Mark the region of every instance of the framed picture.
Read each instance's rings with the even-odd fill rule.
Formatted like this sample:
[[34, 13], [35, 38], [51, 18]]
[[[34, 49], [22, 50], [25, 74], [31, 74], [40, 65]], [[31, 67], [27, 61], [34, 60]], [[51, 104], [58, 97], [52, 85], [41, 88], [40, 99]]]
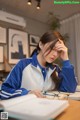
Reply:
[[29, 38], [30, 42], [29, 40], [30, 44], [31, 45], [37, 45], [40, 39], [40, 37], [34, 35], [30, 35]]
[[0, 63], [3, 63], [3, 46], [0, 46]]
[[12, 64], [16, 64], [20, 59], [28, 57], [29, 50], [28, 52], [29, 49], [27, 48], [29, 47], [28, 44], [28, 33], [21, 31], [13, 29], [9, 29], [8, 33], [9, 35], [9, 63]]
[[30, 55], [31, 55], [34, 50], [36, 47], [37, 46], [30, 46], [29, 56]]
[[7, 38], [6, 33], [6, 28], [0, 27], [0, 43], [6, 43], [6, 36]]

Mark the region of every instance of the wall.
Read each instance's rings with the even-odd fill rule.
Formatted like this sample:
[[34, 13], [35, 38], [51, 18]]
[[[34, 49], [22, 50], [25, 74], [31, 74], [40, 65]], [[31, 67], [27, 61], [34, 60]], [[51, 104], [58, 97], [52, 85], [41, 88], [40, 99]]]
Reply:
[[[48, 30], [48, 25], [45, 24], [38, 21], [32, 20], [34, 19], [25, 18], [26, 23], [26, 27], [24, 27], [26, 28], [22, 27], [8, 23], [1, 21], [0, 22], [0, 26], [5, 27], [7, 30], [7, 44], [3, 44], [4, 48], [4, 54], [8, 60], [7, 56], [8, 58], [8, 47], [7, 49], [8, 43], [8, 29], [11, 28], [23, 31], [27, 32], [27, 33], [35, 35], [40, 36], [45, 32]], [[0, 70], [4, 69], [4, 64], [0, 64]], [[1, 16], [0, 15], [0, 17], [1, 17]]]
[[49, 29], [49, 26], [48, 25], [41, 22], [39, 22], [35, 20], [27, 18], [26, 17], [27, 21], [26, 25], [27, 24], [26, 30], [28, 33], [40, 36]]
[[61, 22], [61, 32], [64, 33], [68, 33], [69, 37], [68, 46], [69, 47], [71, 51], [70, 52], [70, 58], [71, 62], [74, 66], [75, 71], [78, 83], [79, 85], [80, 83], [80, 54], [79, 56], [80, 50], [80, 13], [78, 14], [76, 14], [66, 19]]

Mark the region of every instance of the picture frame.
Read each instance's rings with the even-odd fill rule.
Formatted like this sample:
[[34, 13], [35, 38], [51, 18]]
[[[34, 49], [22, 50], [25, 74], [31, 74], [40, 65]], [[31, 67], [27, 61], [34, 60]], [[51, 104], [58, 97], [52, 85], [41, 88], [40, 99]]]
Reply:
[[7, 33], [5, 32], [7, 32], [6, 28], [0, 27], [0, 43], [4, 43], [5, 44], [6, 43]]
[[34, 48], [35, 50], [37, 46], [34, 46], [30, 45], [29, 56], [31, 55], [34, 50]]
[[8, 46], [9, 50], [8, 49], [9, 54], [9, 63], [12, 64], [16, 64], [20, 59], [27, 58], [29, 55], [29, 50], [28, 52], [29, 48], [28, 44], [29, 46], [28, 41], [28, 33], [26, 32], [14, 29], [9, 29], [8, 32], [9, 48]]
[[35, 45], [35, 46], [39, 43], [40, 37], [38, 36], [33, 35], [29, 35], [29, 41], [30, 45]]
[[3, 46], [0, 46], [0, 63], [3, 63]]

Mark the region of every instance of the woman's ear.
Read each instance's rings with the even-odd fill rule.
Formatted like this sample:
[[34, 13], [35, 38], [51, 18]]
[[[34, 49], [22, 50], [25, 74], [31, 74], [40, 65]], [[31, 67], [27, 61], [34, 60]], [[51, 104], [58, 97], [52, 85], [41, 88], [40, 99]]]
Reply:
[[43, 48], [43, 45], [41, 41], [39, 43], [39, 47], [42, 51]]

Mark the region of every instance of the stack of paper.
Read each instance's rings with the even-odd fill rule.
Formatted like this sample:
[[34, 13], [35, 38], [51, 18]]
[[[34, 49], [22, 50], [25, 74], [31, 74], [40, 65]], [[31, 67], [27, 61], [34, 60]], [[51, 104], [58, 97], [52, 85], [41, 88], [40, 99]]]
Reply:
[[44, 93], [46, 92], [43, 93], [47, 98], [57, 100], [67, 99], [67, 97], [68, 97], [70, 93], [65, 92], [53, 91], [47, 91], [49, 92]]
[[5, 100], [1, 101], [1, 103], [4, 107], [6, 112], [8, 112], [9, 116], [14, 116], [16, 118], [24, 120], [47, 120], [51, 118], [55, 118], [57, 116], [66, 109], [69, 105], [68, 101], [66, 100], [52, 100], [45, 98], [37, 98], [35, 95], [31, 94], [29, 95], [28, 95], [20, 97], [14, 98], [9, 100]]
[[62, 99], [66, 99], [67, 101], [67, 99], [80, 100], [80, 91], [79, 93], [80, 86], [77, 87], [78, 89], [77, 88], [78, 92], [73, 93], [61, 92], [55, 91], [51, 92], [53, 91], [49, 92], [46, 92], [45, 94], [47, 98], [61, 100]]
[[76, 92], [80, 92], [80, 86], [79, 84], [76, 88]]
[[80, 92], [74, 92], [76, 93], [71, 93], [69, 96], [70, 99], [76, 100], [80, 100]]

